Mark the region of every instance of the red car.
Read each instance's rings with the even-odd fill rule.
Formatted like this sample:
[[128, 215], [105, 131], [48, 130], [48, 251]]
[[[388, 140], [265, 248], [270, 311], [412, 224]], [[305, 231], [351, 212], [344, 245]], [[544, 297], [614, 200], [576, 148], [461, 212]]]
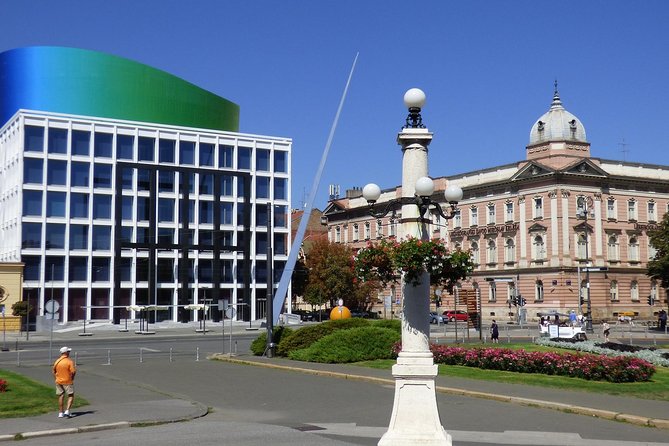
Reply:
[[455, 310], [448, 310], [443, 312], [443, 317], [449, 321], [452, 322], [456, 320], [459, 321], [467, 321], [468, 319], [468, 315], [465, 311], [461, 310], [453, 311]]

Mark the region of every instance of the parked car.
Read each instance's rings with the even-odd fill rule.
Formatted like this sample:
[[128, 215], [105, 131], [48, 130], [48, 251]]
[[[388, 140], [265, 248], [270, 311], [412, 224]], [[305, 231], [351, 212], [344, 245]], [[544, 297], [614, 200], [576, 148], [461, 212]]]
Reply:
[[429, 319], [431, 324], [441, 324], [449, 322], [443, 317], [444, 316], [438, 314], [437, 312], [430, 312], [429, 315]]
[[448, 310], [443, 312], [443, 317], [447, 320], [451, 322], [456, 321], [467, 321], [468, 319], [468, 313], [463, 310]]

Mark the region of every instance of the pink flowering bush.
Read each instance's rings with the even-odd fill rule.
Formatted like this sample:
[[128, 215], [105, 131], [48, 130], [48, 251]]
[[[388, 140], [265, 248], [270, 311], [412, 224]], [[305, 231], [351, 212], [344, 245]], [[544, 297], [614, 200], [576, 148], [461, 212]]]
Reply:
[[6, 380], [0, 379], [0, 393], [6, 392], [7, 390], [7, 386], [8, 384]]
[[[517, 350], [493, 348], [466, 348], [432, 344], [431, 349], [434, 356], [434, 362], [438, 364], [455, 365], [524, 373], [538, 373], [550, 375], [559, 375], [598, 381], [606, 381], [618, 383], [644, 381], [648, 381], [655, 372], [654, 366], [648, 362], [634, 357], [618, 356], [613, 357], [585, 354], [542, 352], [528, 352], [524, 350]], [[394, 352], [398, 353], [402, 346], [397, 343], [394, 347]]]

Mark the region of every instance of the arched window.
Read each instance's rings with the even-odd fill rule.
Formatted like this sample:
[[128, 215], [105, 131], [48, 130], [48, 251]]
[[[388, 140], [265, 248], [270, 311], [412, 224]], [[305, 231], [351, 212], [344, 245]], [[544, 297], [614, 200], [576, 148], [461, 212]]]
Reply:
[[542, 236], [538, 235], [533, 239], [534, 249], [534, 258], [537, 260], [541, 260], [545, 259], [546, 253], [545, 249], [544, 240]]
[[359, 227], [357, 223], [356, 222], [353, 226], [353, 241], [358, 241], [359, 239]]
[[619, 249], [618, 240], [616, 235], [611, 235], [608, 239], [608, 245], [607, 243], [608, 253], [608, 257], [609, 261], [619, 261]]
[[540, 279], [535, 282], [535, 301], [543, 301], [544, 297], [544, 292], [543, 283]]
[[631, 237], [629, 241], [629, 260], [632, 261], [639, 261], [639, 246], [638, 239], [635, 237]]
[[613, 301], [618, 301], [618, 285], [616, 280], [612, 280], [610, 283], [610, 300]]
[[335, 243], [341, 243], [341, 229], [338, 225], [335, 229]]
[[494, 240], [490, 240], [488, 241], [487, 250], [487, 263], [492, 264], [497, 263], [497, 257], [496, 244]]
[[515, 244], [513, 239], [509, 238], [506, 242], [505, 247], [505, 262], [509, 263], [514, 262], [515, 262]]
[[480, 264], [479, 246], [477, 242], [472, 242], [471, 245], [471, 256], [472, 262], [476, 265]]
[[578, 249], [577, 256], [578, 259], [586, 259], [587, 255], [586, 254], [586, 237], [583, 233], [578, 236], [577, 249]]
[[496, 302], [496, 283], [494, 282], [490, 282], [489, 287], [489, 296], [488, 298], [489, 302]]
[[635, 279], [631, 282], [630, 289], [630, 296], [632, 301], [637, 301], [639, 300], [639, 296], [638, 283]]

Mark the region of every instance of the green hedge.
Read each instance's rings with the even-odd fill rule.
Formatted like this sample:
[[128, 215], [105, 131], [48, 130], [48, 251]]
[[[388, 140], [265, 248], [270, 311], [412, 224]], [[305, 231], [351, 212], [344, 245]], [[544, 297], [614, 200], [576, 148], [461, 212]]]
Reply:
[[374, 321], [373, 324], [374, 327], [385, 328], [391, 329], [396, 331], [401, 334], [401, 320], [397, 319], [389, 320], [391, 319], [384, 319], [386, 320], [382, 320]]
[[290, 359], [305, 361], [327, 363], [346, 363], [370, 360], [391, 358], [393, 354], [392, 349], [393, 345], [400, 340], [401, 336], [396, 330], [370, 326], [337, 331], [320, 339], [307, 348], [293, 351], [288, 354]]
[[306, 326], [299, 329], [293, 332], [288, 336], [284, 336], [278, 344], [277, 351], [277, 355], [282, 356], [288, 356], [290, 352], [307, 348], [320, 339], [338, 330], [346, 330], [357, 327], [364, 327], [369, 326], [371, 322], [365, 319], [359, 318], [352, 318], [340, 320], [331, 320], [319, 324]]
[[[253, 354], [257, 356], [262, 356], [265, 352], [267, 336], [267, 332], [265, 331], [260, 334], [251, 344], [250, 349]], [[284, 338], [291, 335], [294, 331], [290, 328], [285, 326], [277, 326], [274, 330], [274, 340], [277, 344]]]

